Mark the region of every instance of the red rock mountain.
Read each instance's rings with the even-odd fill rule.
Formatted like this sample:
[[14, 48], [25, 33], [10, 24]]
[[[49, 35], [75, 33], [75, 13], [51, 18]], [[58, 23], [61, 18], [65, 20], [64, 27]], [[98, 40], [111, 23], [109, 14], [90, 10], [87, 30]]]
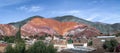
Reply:
[[[27, 36], [29, 36], [40, 35], [40, 36], [46, 33], [52, 35], [76, 35], [80, 33], [83, 33], [80, 35], [85, 35], [89, 36], [98, 35], [99, 33], [99, 31], [98, 30], [94, 28], [81, 23], [71, 22], [60, 22], [53, 19], [45, 18], [41, 18], [38, 17], [34, 18], [30, 21], [28, 22], [23, 26], [22, 27], [21, 31], [22, 29], [22, 35]], [[74, 32], [71, 32], [72, 31]], [[71, 34], [72, 33], [74, 34]]]
[[0, 35], [5, 36], [14, 36], [17, 30], [14, 26], [7, 24], [0, 24]]
[[[91, 36], [95, 36], [100, 34], [99, 31], [98, 29], [97, 31], [97, 29], [82, 23], [70, 22], [61, 22], [53, 19], [47, 18], [33, 17], [35, 18], [33, 18], [24, 24], [21, 28], [21, 32], [23, 36], [32, 36], [37, 35], [41, 36], [47, 33], [47, 34], [54, 35], [60, 35], [64, 36], [68, 35], [83, 36], [87, 36], [87, 37]], [[6, 35], [11, 36], [16, 34], [17, 30], [18, 29], [13, 26], [14, 25], [6, 24], [0, 24], [0, 35], [4, 35], [2, 36]]]

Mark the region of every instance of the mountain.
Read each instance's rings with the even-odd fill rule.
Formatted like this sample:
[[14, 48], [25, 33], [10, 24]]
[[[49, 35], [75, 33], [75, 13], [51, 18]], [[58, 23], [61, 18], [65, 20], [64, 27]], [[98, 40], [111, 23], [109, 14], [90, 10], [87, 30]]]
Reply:
[[31, 17], [21, 21], [9, 23], [7, 24], [13, 25], [18, 28], [20, 26], [22, 26], [34, 18], [38, 17], [39, 18], [44, 18], [41, 16], [33, 16]]
[[70, 15], [65, 15], [67, 16], [55, 17], [53, 19], [63, 22], [68, 22], [68, 21], [80, 23], [79, 22], [81, 23], [88, 24], [93, 24], [93, 22], [88, 21], [74, 16]]
[[[21, 34], [24, 36], [33, 36], [37, 35], [40, 36], [44, 34], [45, 36], [45, 34], [54, 35], [60, 35], [64, 36], [68, 35], [83, 36], [87, 36], [87, 37], [99, 35], [100, 34], [99, 30], [98, 30], [95, 28], [83, 23], [68, 21], [69, 22], [64, 22], [56, 20], [53, 18], [44, 18], [40, 16], [35, 16], [31, 17], [22, 21], [12, 23], [6, 24], [4, 25], [10, 25], [10, 28], [12, 26], [16, 29], [16, 33], [19, 26], [21, 26]], [[4, 32], [4, 34], [1, 32], [3, 31], [7, 31], [4, 29], [0, 29], [1, 30], [0, 33], [2, 35], [8, 35], [10, 34], [6, 34], [6, 32]], [[8, 30], [9, 33], [16, 34], [11, 32], [14, 32], [12, 30]]]
[[[117, 32], [120, 31], [120, 23], [110, 24], [103, 23], [99, 22], [93, 22], [82, 19], [81, 18], [70, 15], [65, 15], [67, 16], [62, 16], [50, 18], [45, 18], [41, 16], [36, 16], [30, 17], [24, 20], [17, 22], [10, 23], [6, 24], [0, 25], [1, 29], [0, 27], [0, 35], [14, 35], [20, 25], [22, 27], [21, 29], [22, 35], [27, 36], [31, 36], [38, 35], [40, 36], [47, 33], [47, 34], [52, 35], [60, 35], [64, 36], [69, 35], [82, 36], [80, 35], [87, 36], [91, 36], [100, 35], [100, 33], [107, 34], [111, 33], [111, 34], [117, 31]], [[10, 34], [11, 33], [13, 34]]]
[[14, 36], [17, 31], [17, 30], [13, 25], [5, 24], [0, 24], [0, 35], [5, 36]]
[[113, 29], [114, 27], [114, 30], [119, 31], [120, 31], [120, 23], [116, 23], [111, 25]]
[[[101, 34], [98, 32], [100, 31], [96, 29], [87, 25], [81, 23], [71, 22], [61, 22], [54, 19], [48, 18], [42, 18], [36, 17], [34, 18], [28, 22], [24, 25], [23, 24], [21, 31], [22, 29], [22, 35], [25, 36], [27, 35], [28, 37], [28, 35], [31, 36], [37, 35], [40, 36], [44, 34], [45, 36], [46, 33], [52, 35], [63, 35], [61, 36], [72, 35], [79, 36], [84, 35], [88, 37], [97, 35]], [[90, 30], [91, 29], [93, 30]]]
[[79, 23], [83, 23], [91, 26], [96, 28], [96, 29], [100, 30], [101, 33], [105, 34], [112, 33], [116, 31], [120, 31], [120, 23], [113, 24], [109, 24], [97, 22], [93, 22], [82, 19], [71, 15], [67, 15], [68, 16], [53, 17], [55, 18], [52, 18], [62, 22], [66, 22], [70, 21]]

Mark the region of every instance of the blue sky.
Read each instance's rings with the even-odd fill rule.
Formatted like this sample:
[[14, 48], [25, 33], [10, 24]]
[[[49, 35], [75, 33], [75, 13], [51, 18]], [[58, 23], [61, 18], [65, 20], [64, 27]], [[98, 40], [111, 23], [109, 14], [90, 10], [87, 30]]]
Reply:
[[35, 15], [39, 15], [47, 18], [59, 16], [69, 15], [73, 15], [87, 20], [95, 22], [101, 22], [114, 24], [112, 23], [120, 23], [120, 0], [0, 0], [0, 24], [5, 24], [11, 22], [15, 22], [26, 19], [27, 18]]

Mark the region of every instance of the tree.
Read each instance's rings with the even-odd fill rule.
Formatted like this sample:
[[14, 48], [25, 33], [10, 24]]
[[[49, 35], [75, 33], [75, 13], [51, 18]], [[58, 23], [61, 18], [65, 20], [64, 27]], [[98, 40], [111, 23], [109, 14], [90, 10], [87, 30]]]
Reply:
[[25, 42], [21, 37], [21, 26], [20, 24], [18, 31], [15, 36], [14, 38], [14, 42], [23, 42], [21, 43]]
[[68, 41], [69, 44], [73, 43], [73, 40], [70, 38]]
[[[18, 32], [16, 34], [16, 39], [13, 39], [9, 37], [5, 37], [4, 39], [6, 39], [4, 40], [10, 42], [14, 40], [16, 45], [15, 45], [14, 49], [11, 49], [13, 48], [9, 46], [10, 48], [7, 47], [6, 49], [6, 53], [7, 51], [9, 53], [10, 51], [13, 53], [25, 53], [25, 46], [26, 48], [25, 42], [22, 38], [21, 40], [21, 29], [20, 31], [21, 27], [20, 25]], [[11, 51], [15, 51], [13, 52]]]
[[93, 45], [93, 41], [91, 39], [88, 43], [88, 47], [89, 46]]
[[37, 41], [39, 42], [36, 42], [30, 47], [29, 48], [27, 51], [27, 53], [56, 53], [56, 49], [53, 49], [55, 48], [51, 45], [47, 45], [41, 41]]
[[4, 36], [2, 40], [8, 43], [14, 43], [15, 37], [13, 36]]
[[15, 46], [13, 47], [10, 45], [7, 46], [5, 52], [6, 53], [25, 53], [25, 46], [26, 46], [24, 41], [18, 41], [20, 42], [15, 42]]
[[57, 48], [56, 50], [52, 44], [51, 44], [47, 47], [47, 51], [49, 52], [46, 53], [57, 53]]
[[35, 42], [33, 46], [32, 46], [28, 49], [28, 53], [46, 53], [47, 51], [46, 52], [46, 47], [44, 43], [41, 41], [37, 41], [39, 42]]
[[16, 42], [16, 44], [14, 48], [15, 52], [16, 53], [25, 53], [26, 48], [25, 50], [25, 48], [26, 46], [24, 41], [19, 41], [21, 42]]
[[6, 48], [5, 53], [15, 53], [15, 52], [11, 45], [8, 45]]
[[21, 26], [19, 26], [18, 32], [16, 34], [16, 39], [21, 39]]
[[118, 45], [118, 41], [114, 39], [109, 40], [111, 41], [105, 41], [104, 45], [103, 43], [103, 48], [111, 52], [113, 52], [117, 46]]

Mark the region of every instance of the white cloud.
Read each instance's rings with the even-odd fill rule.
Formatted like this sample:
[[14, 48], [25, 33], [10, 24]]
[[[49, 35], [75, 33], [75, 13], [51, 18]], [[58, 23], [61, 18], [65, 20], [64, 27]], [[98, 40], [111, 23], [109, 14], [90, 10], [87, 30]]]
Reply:
[[[91, 21], [97, 18], [99, 17], [97, 16], [101, 16], [100, 15], [93, 12], [93, 9], [88, 9], [90, 10], [72, 10], [60, 11], [52, 11], [51, 14], [54, 15], [59, 15], [57, 16], [65, 15], [72, 15], [83, 18], [84, 19]], [[92, 12], [94, 13], [91, 13]]]
[[43, 9], [43, 7], [37, 6], [22, 6], [18, 8], [18, 9], [29, 12], [36, 12], [44, 10]]
[[92, 1], [93, 4], [95, 4], [99, 2], [95, 0], [96, 1]]
[[81, 13], [81, 11], [77, 10], [69, 10], [65, 11], [52, 11], [51, 14], [53, 15], [57, 14], [58, 15], [76, 15]]
[[[119, 19], [117, 18], [120, 18], [120, 15], [119, 17], [118, 13], [114, 13], [108, 12], [100, 11], [94, 8], [93, 9], [89, 9], [79, 10], [68, 10], [64, 11], [66, 10], [62, 11], [64, 10], [53, 11], [48, 15], [52, 16], [56, 15], [57, 16], [69, 15], [73, 15], [87, 20], [95, 22], [99, 22], [110, 23], [118, 22]], [[114, 22], [113, 20], [114, 18]], [[118, 19], [118, 20], [117, 21], [117, 19]]]
[[89, 16], [86, 20], [92, 21], [92, 20], [97, 18], [98, 16], [99, 18], [99, 14], [93, 14]]
[[29, 10], [29, 12], [35, 12], [43, 10], [43, 8], [38, 6], [32, 6]]
[[109, 19], [112, 19], [110, 18], [106, 18], [102, 19], [98, 20], [98, 21], [103, 22]]
[[70, 10], [72, 11], [68, 11], [65, 13], [74, 14], [79, 14], [81, 12], [78, 10]]
[[88, 5], [93, 4], [102, 3], [106, 0], [94, 0], [90, 2], [89, 1]]
[[101, 15], [103, 18], [97, 21], [103, 22], [110, 23], [120, 22], [117, 20], [120, 20], [120, 16], [117, 14], [110, 13], [107, 15]]
[[22, 6], [17, 9], [23, 10], [27, 10], [28, 8], [26, 6]]
[[10, 5], [18, 4], [23, 2], [30, 1], [28, 0], [0, 0], [0, 7], [2, 7]]

